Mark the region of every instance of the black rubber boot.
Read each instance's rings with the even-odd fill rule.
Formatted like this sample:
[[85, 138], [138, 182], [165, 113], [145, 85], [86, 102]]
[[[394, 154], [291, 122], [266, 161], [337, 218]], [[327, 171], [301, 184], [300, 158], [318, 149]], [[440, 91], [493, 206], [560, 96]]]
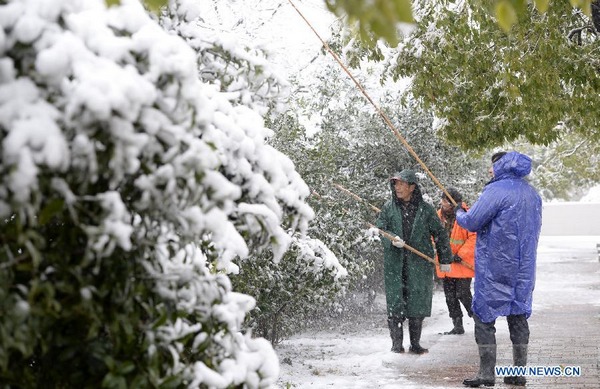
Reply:
[[494, 344], [487, 345], [478, 345], [480, 360], [480, 365], [478, 374], [473, 378], [464, 380], [462, 384], [469, 387], [490, 386], [494, 386], [495, 384], [496, 347], [498, 347]]
[[465, 333], [465, 331], [463, 325], [462, 317], [452, 318], [454, 328], [450, 331], [442, 333], [445, 335], [455, 335], [453, 334], [460, 335]]
[[390, 317], [388, 320], [388, 326], [390, 331], [390, 335], [392, 340], [392, 346], [391, 351], [395, 353], [404, 353], [405, 351], [402, 344], [403, 342], [403, 333], [402, 320], [398, 318], [394, 317]]
[[420, 346], [420, 340], [422, 329], [423, 318], [409, 318], [409, 332], [410, 340], [411, 346], [410, 344], [409, 352], [415, 354], [423, 354], [428, 352], [428, 350]]
[[[528, 344], [522, 344], [520, 345], [513, 345], [513, 366], [526, 366], [527, 360]], [[509, 376], [504, 378], [504, 383], [517, 386], [526, 386], [526, 378], [523, 376]]]

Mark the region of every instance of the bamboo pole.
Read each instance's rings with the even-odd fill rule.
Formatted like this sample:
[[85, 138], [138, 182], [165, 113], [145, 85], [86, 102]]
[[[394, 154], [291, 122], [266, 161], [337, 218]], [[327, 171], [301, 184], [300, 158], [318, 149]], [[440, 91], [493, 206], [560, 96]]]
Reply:
[[[380, 213], [380, 209], [370, 204], [363, 199], [359, 196], [353, 193], [342, 186], [338, 184], [333, 184], [339, 189], [350, 195], [354, 198], [362, 202], [367, 204], [374, 210]], [[439, 267], [439, 263], [434, 259], [424, 254], [418, 250], [406, 244], [403, 247]], [[380, 234], [391, 241], [396, 237], [396, 236], [377, 227], [371, 223], [365, 222], [368, 227], [376, 229]], [[324, 200], [316, 191], [312, 190], [312, 193], [318, 196], [319, 199]]]
[[392, 131], [398, 140], [403, 144], [406, 149], [415, 159], [434, 182], [446, 195], [450, 199], [454, 206], [458, 205], [457, 203], [446, 189], [430, 170], [404, 138], [385, 113], [372, 99], [358, 80], [354, 77], [341, 60], [322, 37], [318, 33], [302, 13], [291, 0], [287, 0], [322, 43], [324, 48], [330, 53], [335, 60], [343, 69], [365, 97], [373, 106], [384, 121]]
[[[378, 212], [382, 211], [375, 206], [369, 203], [364, 199], [349, 190], [338, 184], [332, 184], [337, 188], [342, 191], [350, 195], [354, 198], [368, 205], [372, 209]], [[437, 261], [436, 261], [408, 245], [404, 245], [408, 250], [426, 259], [426, 260], [433, 261], [432, 263], [437, 264]], [[380, 233], [391, 241], [395, 238], [395, 236], [376, 227], [370, 223], [366, 223], [372, 228], [376, 228]], [[472, 270], [474, 270], [473, 266], [463, 260], [458, 263]]]
[[[405, 243], [403, 247], [439, 267], [439, 262], [410, 246]], [[391, 241], [397, 236], [390, 233], [380, 229], [372, 224], [367, 222], [366, 224], [371, 228], [375, 229], [383, 236]], [[474, 271], [474, 267], [461, 259], [460, 264]]]
[[367, 205], [373, 210], [377, 212], [378, 212], [382, 211], [377, 207], [367, 202], [366, 200], [355, 194], [349, 190], [338, 184], [332, 184], [338, 189], [348, 194], [357, 200], [361, 201]]
[[[412, 247], [405, 243], [403, 247], [409, 251], [410, 251], [424, 259], [432, 263], [437, 266], [441, 265], [434, 259], [428, 256], [416, 249]], [[380, 234], [391, 241], [393, 241], [396, 237], [396, 236], [379, 228], [372, 224], [367, 222], [366, 224], [371, 228], [373, 228], [377, 230]]]

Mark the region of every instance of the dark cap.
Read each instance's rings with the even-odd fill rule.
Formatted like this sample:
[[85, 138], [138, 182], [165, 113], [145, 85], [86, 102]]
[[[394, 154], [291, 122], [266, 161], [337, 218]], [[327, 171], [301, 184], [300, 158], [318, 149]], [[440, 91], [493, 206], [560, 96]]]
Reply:
[[[448, 190], [447, 191], [457, 204], [458, 205], [462, 204], [462, 196], [457, 189], [450, 187], [446, 189]], [[450, 200], [444, 191], [443, 193], [442, 191], [442, 198], [448, 200], [450, 203]]]
[[399, 180], [406, 182], [410, 184], [416, 184], [418, 183], [418, 179], [414, 170], [410, 169], [405, 169], [400, 172], [395, 173], [390, 179], [391, 183], [392, 182]]

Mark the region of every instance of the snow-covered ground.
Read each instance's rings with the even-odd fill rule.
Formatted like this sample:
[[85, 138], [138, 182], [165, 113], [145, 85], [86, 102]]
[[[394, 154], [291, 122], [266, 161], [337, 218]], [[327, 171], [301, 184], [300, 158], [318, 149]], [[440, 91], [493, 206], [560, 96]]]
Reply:
[[[411, 367], [417, 357], [409, 354], [394, 354], [389, 351], [391, 344], [385, 318], [384, 299], [379, 297], [374, 312], [370, 315], [325, 331], [299, 334], [285, 341], [276, 348], [281, 363], [280, 388], [386, 388], [423, 388], [423, 383], [412, 382], [403, 373], [403, 369]], [[597, 310], [600, 305], [600, 266], [596, 246], [600, 241], [600, 236], [546, 236], [541, 238], [538, 253], [537, 280], [534, 298], [534, 315], [557, 305], [576, 303], [589, 305], [590, 309]], [[430, 354], [437, 353], [442, 358], [452, 358], [459, 350], [454, 349], [456, 342], [449, 342], [448, 336], [438, 335], [451, 328], [442, 290], [434, 292], [432, 317], [425, 319], [422, 340], [422, 344], [430, 349]], [[465, 317], [466, 334], [461, 337], [461, 347], [474, 348], [473, 321]], [[507, 330], [502, 318], [498, 320], [497, 333], [499, 337], [506, 336]], [[581, 272], [581, 264], [592, 271]], [[405, 329], [405, 347], [408, 342]], [[477, 361], [473, 359], [473, 366], [477, 366]]]

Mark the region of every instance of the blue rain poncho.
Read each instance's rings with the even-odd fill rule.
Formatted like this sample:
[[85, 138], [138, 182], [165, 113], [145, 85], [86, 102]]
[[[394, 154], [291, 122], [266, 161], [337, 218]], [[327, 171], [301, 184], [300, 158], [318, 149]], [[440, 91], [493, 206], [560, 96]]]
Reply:
[[467, 212], [458, 211], [456, 217], [458, 224], [469, 231], [477, 232], [473, 305], [473, 312], [485, 323], [493, 322], [497, 317], [524, 314], [529, 317], [532, 311], [532, 296], [535, 284], [536, 255], [541, 224], [542, 202], [536, 190], [523, 178], [531, 172], [531, 160], [528, 156], [515, 152], [509, 152], [493, 164], [494, 177], [485, 187], [480, 197]]

